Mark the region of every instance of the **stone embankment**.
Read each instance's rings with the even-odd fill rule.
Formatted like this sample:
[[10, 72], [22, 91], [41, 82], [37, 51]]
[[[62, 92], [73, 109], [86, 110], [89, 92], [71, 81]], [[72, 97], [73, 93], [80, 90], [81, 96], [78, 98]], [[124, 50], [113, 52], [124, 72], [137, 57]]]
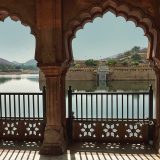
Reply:
[[[145, 66], [139, 66], [121, 67], [109, 67], [108, 69], [108, 73], [106, 76], [108, 81], [146, 81], [150, 81], [155, 80], [155, 74], [152, 68], [147, 65], [143, 65]], [[68, 72], [67, 71], [66, 80], [69, 81], [97, 81], [97, 69], [98, 68], [94, 67], [86, 68], [70, 68]], [[45, 85], [45, 80], [44, 76], [42, 72], [40, 72], [40, 77], [39, 79], [40, 83], [40, 87], [42, 90], [42, 86]]]
[[155, 74], [152, 68], [148, 66], [140, 66], [134, 67], [136, 66], [132, 66], [130, 67], [111, 67], [109, 68], [110, 72], [108, 76], [108, 80], [155, 80]]
[[67, 71], [66, 80], [91, 80], [89, 81], [96, 80], [97, 78], [97, 72], [96, 68], [92, 67], [93, 68], [89, 67], [91, 68], [80, 68], [74, 69], [70, 68], [68, 72]]
[[[145, 66], [138, 66], [120, 67], [109, 67], [109, 70], [107, 76], [107, 80], [127, 80], [155, 80], [155, 74], [152, 68], [147, 65], [143, 65]], [[97, 69], [95, 68], [79, 68], [75, 69], [71, 68], [67, 73], [66, 80], [97, 80]]]

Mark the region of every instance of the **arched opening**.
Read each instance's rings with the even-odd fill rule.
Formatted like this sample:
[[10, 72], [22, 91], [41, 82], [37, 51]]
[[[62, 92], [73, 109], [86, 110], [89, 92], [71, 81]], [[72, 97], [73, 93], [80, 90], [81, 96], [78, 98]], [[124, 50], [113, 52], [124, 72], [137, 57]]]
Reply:
[[[133, 80], [145, 81], [145, 89], [148, 90], [148, 86], [151, 81], [155, 79], [154, 71], [150, 68], [149, 63], [147, 60], [147, 55], [149, 48], [148, 43], [149, 43], [148, 39], [145, 35], [144, 30], [139, 27], [137, 28], [132, 21], [127, 21], [121, 16], [116, 17], [112, 12], [108, 12], [102, 16], [104, 18], [96, 18], [92, 23], [88, 23], [81, 29], [77, 31], [75, 37], [72, 42], [72, 46], [74, 61], [71, 68], [73, 68], [79, 70], [79, 73], [72, 72], [72, 69], [71, 70], [70, 74], [67, 74], [67, 80], [80, 80], [82, 84], [84, 82], [81, 80], [95, 80], [96, 82], [97, 76], [91, 76], [96, 73], [96, 69], [94, 67], [92, 75], [87, 75], [80, 72], [81, 69], [89, 67], [89, 65], [86, 65], [87, 60], [92, 59], [98, 64], [101, 62], [109, 67], [110, 67], [110, 73], [108, 76], [108, 80], [112, 81], [116, 81], [116, 80], [120, 81]], [[142, 91], [144, 89], [144, 85], [140, 82], [136, 84], [142, 86], [143, 86]], [[118, 72], [122, 74], [118, 78], [117, 75]], [[132, 87], [133, 91], [134, 89], [128, 82], [128, 87]], [[116, 91], [114, 87], [110, 84], [114, 88], [109, 91]], [[119, 90], [123, 90], [123, 87], [119, 87]], [[112, 72], [113, 69], [116, 69], [115, 73]], [[79, 87], [80, 87], [79, 81], [77, 82]], [[137, 55], [137, 60], [135, 59]], [[130, 71], [132, 71], [131, 76]], [[83, 85], [80, 85], [84, 87], [84, 83]], [[125, 87], [126, 91], [128, 89]], [[130, 75], [129, 77], [126, 75]]]
[[0, 18], [4, 20], [4, 22], [0, 22], [0, 35], [1, 33], [0, 42], [0, 104], [0, 123], [3, 124], [0, 133], [0, 140], [14, 141], [15, 140], [24, 142], [24, 146], [27, 141], [43, 141], [43, 136], [45, 124], [44, 118], [45, 116], [45, 91], [40, 93], [39, 84], [39, 70], [37, 67], [37, 63], [34, 59], [35, 55], [35, 50], [36, 42], [35, 38], [31, 33], [31, 28], [28, 26], [23, 26], [19, 18], [15, 16], [9, 16], [8, 12], [2, 11], [0, 13]]
[[[155, 54], [154, 48], [156, 48], [156, 44], [157, 34], [155, 27], [154, 29], [155, 26], [150, 18], [151, 17], [144, 16], [144, 13], [138, 8], [136, 8], [132, 9], [132, 6], [124, 2], [125, 3], [119, 3], [119, 1], [110, 0], [106, 2], [101, 2], [101, 6], [99, 6], [95, 5], [85, 11], [81, 11], [81, 12], [75, 19], [71, 21], [66, 32], [65, 37], [65, 42], [66, 54], [68, 55], [67, 59], [72, 60], [73, 57], [72, 52], [72, 41], [75, 36], [77, 30], [81, 29], [87, 22], [92, 22], [96, 17], [104, 15], [105, 13], [109, 11], [113, 13], [117, 16], [121, 16], [125, 18], [127, 21], [130, 20], [135, 23], [136, 26], [141, 27], [144, 31], [145, 35], [147, 36], [149, 41], [149, 45], [147, 54], [147, 58], [150, 59], [155, 58], [156, 56], [156, 52]], [[155, 40], [155, 44], [154, 42]]]
[[38, 72], [37, 63], [34, 59], [35, 53], [35, 37], [31, 34], [31, 30], [28, 26], [23, 26], [20, 21], [14, 22], [10, 17], [6, 18], [4, 22], [0, 22], [0, 32], [1, 36], [0, 41], [0, 51], [1, 65], [0, 63], [1, 69], [1, 74], [2, 74], [6, 75], [2, 78], [11, 79], [7, 83], [6, 85], [4, 82], [0, 89], [1, 91], [12, 92], [17, 91], [22, 92], [26, 92], [33, 91], [31, 92], [39, 91], [38, 78]]
[[[77, 93], [73, 93], [74, 97], [76, 94], [75, 101], [72, 98], [73, 106], [74, 118], [76, 119], [75, 126], [80, 130], [79, 134], [73, 135], [76, 136], [72, 139], [85, 140], [89, 140], [93, 139], [98, 141], [103, 139], [115, 142], [119, 141], [123, 142], [124, 139], [133, 143], [136, 139], [140, 142], [146, 142], [145, 138], [146, 136], [142, 132], [142, 125], [138, 126], [137, 123], [130, 124], [129, 119], [134, 122], [137, 120], [143, 122], [146, 118], [149, 119], [150, 115], [150, 103], [145, 111], [144, 107], [139, 108], [141, 102], [142, 107], [146, 103], [144, 95], [140, 95], [141, 93], [137, 96], [132, 95], [129, 99], [129, 93], [122, 92], [120, 97], [118, 88], [115, 93], [108, 93], [104, 96], [103, 92], [99, 101], [97, 97], [98, 93], [86, 93], [86, 97], [83, 97], [83, 92]], [[148, 85], [150, 80], [147, 73], [151, 72], [153, 80], [155, 78], [154, 73], [145, 59], [151, 54], [151, 46], [147, 46], [147, 40], [144, 40], [144, 46], [138, 44], [142, 41], [138, 38], [137, 40], [134, 39], [135, 43], [132, 43], [132, 47], [126, 48], [122, 51], [117, 51], [118, 53], [122, 53], [113, 58], [115, 55], [112, 54], [112, 58], [109, 59], [113, 61], [118, 64], [111, 67], [108, 72], [111, 81], [115, 80], [116, 75], [118, 80], [122, 80], [124, 75], [124, 80], [128, 76], [128, 80], [133, 80], [140, 76], [139, 80], [143, 80], [142, 75], [146, 70], [145, 76], [145, 80], [147, 80], [147, 91], [149, 87]], [[113, 50], [108, 52], [116, 52], [111, 48], [115, 47], [109, 43], [111, 40], [116, 46], [119, 44], [122, 46], [123, 37], [125, 40], [125, 36], [122, 37], [122, 39], [118, 38], [118, 34], [116, 31], [122, 27], [118, 24], [116, 27], [112, 25], [112, 29], [117, 28], [112, 33], [111, 30], [105, 38], [104, 33], [94, 27], [94, 32], [89, 32], [89, 34], [84, 33], [83, 37], [87, 38], [80, 41], [85, 45], [85, 51], [81, 50], [79, 46], [72, 48], [74, 56], [74, 50], [80, 51], [79, 58], [83, 59], [83, 62], [78, 61], [78, 63], [74, 64], [75, 70], [71, 70], [71, 74], [78, 72], [83, 72], [81, 81], [88, 76], [85, 76], [84, 71], [87, 72], [85, 67], [82, 65], [87, 65], [84, 61], [89, 58], [87, 53], [91, 50], [91, 54], [94, 58], [91, 63], [97, 63], [99, 64], [109, 62], [107, 58], [106, 47], [104, 55], [99, 54], [100, 50], [96, 51], [97, 44], [102, 48], [101, 44], [108, 41], [105, 39], [108, 35], [110, 38], [108, 47]], [[82, 25], [82, 23], [77, 23], [72, 33], [75, 37], [77, 30], [83, 26], [84, 30], [91, 29], [88, 25]], [[149, 44], [151, 44], [151, 40], [149, 35], [147, 35], [147, 30], [144, 26], [139, 25], [143, 30], [138, 29], [141, 33], [140, 35], [144, 34], [148, 36]], [[120, 128], [126, 130], [125, 138], [119, 133], [117, 133]], [[102, 133], [97, 135], [97, 126], [100, 127], [99, 125], [102, 125]], [[93, 67], [92, 66], [93, 70], [89, 69], [88, 72], [96, 73], [98, 69]], [[123, 14], [115, 9], [113, 9], [117, 15], [121, 15], [124, 17], [125, 13]], [[129, 47], [129, 40], [124, 42], [124, 47]], [[111, 37], [115, 32], [116, 37], [119, 43], [116, 44], [116, 39]], [[138, 128], [138, 132], [132, 134], [132, 128], [133, 130]], [[133, 33], [130, 35], [127, 34], [126, 38], [134, 37]], [[104, 11], [102, 11], [98, 8], [96, 8], [97, 12], [104, 13]], [[84, 22], [83, 20], [83, 24], [85, 24], [91, 19], [90, 17]], [[128, 108], [131, 101], [132, 103], [132, 108]], [[82, 30], [76, 34], [82, 35]], [[151, 134], [150, 129], [145, 131], [148, 133]], [[129, 20], [134, 21], [134, 18], [129, 19], [129, 15], [128, 17]], [[97, 119], [102, 119], [101, 124]], [[107, 120], [107, 124], [105, 124], [104, 119]], [[116, 124], [112, 123], [112, 122], [117, 120]], [[123, 85], [126, 87], [126, 80]], [[123, 34], [128, 31], [127, 30], [123, 31]], [[126, 127], [123, 128], [123, 122]], [[131, 26], [127, 27], [132, 30]], [[76, 44], [75, 41], [73, 40], [73, 44]], [[135, 61], [131, 63], [131, 60], [135, 60]], [[81, 74], [77, 74], [76, 78]], [[105, 105], [106, 108], [104, 110], [104, 103]], [[83, 80], [83, 87], [85, 83]], [[129, 87], [131, 87], [131, 81], [130, 83]], [[119, 89], [124, 91], [126, 88], [124, 89]], [[152, 109], [153, 109], [153, 104], [151, 105]], [[155, 111], [154, 113], [154, 120], [155, 118]], [[150, 135], [146, 137], [151, 138]], [[131, 128], [125, 129], [130, 126]], [[92, 19], [93, 21], [94, 13], [93, 15]], [[97, 35], [94, 37], [94, 33]], [[80, 101], [78, 102], [78, 96]], [[135, 112], [138, 114], [135, 116]], [[100, 111], [98, 111], [98, 106], [99, 108]], [[101, 62], [96, 62], [97, 60]], [[78, 82], [78, 87], [80, 86]], [[133, 107], [136, 106], [136, 109]], [[144, 58], [142, 61], [142, 57]], [[124, 61], [124, 59], [128, 61]], [[115, 70], [115, 74], [113, 73]], [[132, 78], [132, 74], [134, 75]], [[150, 91], [152, 90], [150, 87]], [[146, 115], [146, 111], [148, 112]], [[89, 122], [85, 121], [89, 120]], [[120, 122], [122, 119], [122, 123]], [[101, 15], [105, 16], [104, 14]], [[90, 39], [88, 38], [93, 37]], [[153, 114], [152, 117], [153, 120]]]

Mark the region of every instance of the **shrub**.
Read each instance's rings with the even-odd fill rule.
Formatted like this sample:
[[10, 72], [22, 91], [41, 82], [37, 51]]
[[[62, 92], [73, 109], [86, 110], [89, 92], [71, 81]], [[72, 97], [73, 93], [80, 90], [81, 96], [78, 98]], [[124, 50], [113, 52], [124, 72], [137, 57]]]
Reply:
[[117, 63], [117, 61], [113, 59], [111, 59], [107, 61], [107, 65], [111, 66], [115, 66]]
[[87, 66], [97, 66], [97, 61], [96, 61], [92, 59], [88, 59], [90, 60], [86, 60], [85, 63]]

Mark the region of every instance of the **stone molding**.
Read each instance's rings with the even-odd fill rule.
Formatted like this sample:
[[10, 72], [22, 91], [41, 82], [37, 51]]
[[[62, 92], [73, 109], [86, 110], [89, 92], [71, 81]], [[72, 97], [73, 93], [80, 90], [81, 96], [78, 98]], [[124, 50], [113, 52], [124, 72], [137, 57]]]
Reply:
[[46, 77], [54, 77], [59, 76], [66, 73], [68, 69], [68, 67], [53, 66], [41, 66], [40, 68], [42, 72], [43, 72]]
[[21, 2], [20, 2], [18, 8], [15, 4], [15, 6], [10, 2], [9, 1], [9, 6], [7, 2], [6, 1], [3, 5], [3, 3], [1, 3], [2, 0], [0, 0], [0, 17], [0, 21], [4, 21], [7, 17], [9, 17], [14, 21], [20, 21], [22, 25], [27, 26], [29, 26], [31, 30], [31, 35], [32, 33], [35, 37], [36, 33], [35, 20], [33, 17], [34, 17], [33, 13], [29, 13], [25, 14], [25, 11], [21, 8], [19, 8], [19, 6], [21, 6], [25, 5], [26, 6], [25, 8], [26, 12], [30, 12], [28, 11], [36, 9], [34, 7], [34, 2], [28, 2], [30, 3], [23, 2], [25, 3]]

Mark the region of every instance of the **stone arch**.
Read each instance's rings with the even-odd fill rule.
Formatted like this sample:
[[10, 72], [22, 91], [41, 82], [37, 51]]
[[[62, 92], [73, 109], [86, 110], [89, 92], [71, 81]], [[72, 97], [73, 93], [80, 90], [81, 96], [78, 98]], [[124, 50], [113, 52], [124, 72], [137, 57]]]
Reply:
[[13, 11], [13, 13], [7, 9], [3, 8], [0, 8], [0, 21], [1, 21], [5, 22], [3, 21], [8, 17], [9, 17], [14, 21], [20, 21], [22, 25], [27, 26], [29, 26], [31, 30], [31, 34], [35, 36], [36, 34], [34, 27], [28, 22], [26, 21], [24, 17], [23, 17], [18, 13], [14, 13]]
[[73, 58], [72, 47], [72, 41], [76, 34], [77, 30], [82, 29], [85, 24], [89, 22], [93, 22], [93, 20], [97, 17], [102, 17], [105, 13], [109, 11], [113, 13], [117, 16], [121, 16], [125, 18], [127, 20], [125, 21], [130, 21], [134, 22], [136, 26], [142, 28], [149, 41], [147, 57], [148, 59], [152, 59], [152, 58], [154, 54], [155, 42], [157, 35], [156, 26], [154, 21], [152, 17], [139, 8], [138, 7], [134, 7], [131, 5], [125, 2], [121, 2], [118, 0], [109, 0], [101, 2], [97, 4], [92, 5], [91, 7], [86, 10], [80, 11], [80, 12], [75, 18], [71, 20], [65, 33], [64, 46], [65, 44], [66, 54], [68, 59], [70, 62]]
[[13, 13], [7, 9], [1, 8], [0, 6], [0, 21], [4, 22], [6, 18], [10, 17], [12, 19], [10, 20], [16, 21], [14, 22], [20, 21], [21, 24], [26, 27], [29, 27], [31, 31], [30, 34], [34, 36], [35, 40], [35, 48], [34, 59], [36, 59], [36, 50], [37, 42], [36, 44], [37, 38], [35, 37], [37, 37], [35, 28], [28, 22], [26, 21], [24, 17], [23, 17], [18, 13]]

